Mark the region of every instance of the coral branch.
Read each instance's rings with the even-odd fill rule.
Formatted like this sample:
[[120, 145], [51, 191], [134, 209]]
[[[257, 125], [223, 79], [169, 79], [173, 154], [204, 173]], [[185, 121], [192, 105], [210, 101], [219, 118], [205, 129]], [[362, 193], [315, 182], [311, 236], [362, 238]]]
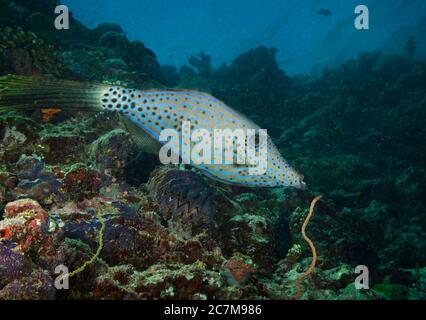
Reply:
[[310, 266], [307, 271], [302, 274], [298, 276], [295, 282], [296, 291], [295, 298], [296, 300], [300, 299], [301, 295], [301, 282], [307, 277], [314, 271], [317, 260], [317, 256], [316, 249], [313, 243], [307, 236], [305, 230], [313, 214], [316, 203], [322, 198], [322, 194], [313, 199], [310, 205], [309, 212], [302, 226], [301, 231], [303, 237], [309, 246], [311, 250], [312, 254], [312, 261]]
[[96, 214], [96, 216], [101, 225], [101, 227], [98, 236], [98, 246], [97, 250], [93, 256], [82, 265], [80, 267], [73, 271], [68, 274], [64, 274], [63, 278], [69, 277], [67, 278], [69, 278], [73, 277], [79, 273], [83, 272], [88, 266], [95, 262], [95, 261], [99, 256], [103, 248], [103, 238], [106, 226], [105, 221], [99, 209]]
[[85, 270], [87, 266], [91, 264], [97, 259], [101, 252], [103, 247], [103, 237], [106, 226], [105, 222], [100, 211], [97, 211], [96, 215], [98, 219], [101, 224], [101, 228], [98, 235], [99, 239], [98, 240], [98, 247], [96, 252], [92, 257], [91, 259], [87, 261], [80, 267], [69, 274], [69, 277], [72, 277], [81, 272]]

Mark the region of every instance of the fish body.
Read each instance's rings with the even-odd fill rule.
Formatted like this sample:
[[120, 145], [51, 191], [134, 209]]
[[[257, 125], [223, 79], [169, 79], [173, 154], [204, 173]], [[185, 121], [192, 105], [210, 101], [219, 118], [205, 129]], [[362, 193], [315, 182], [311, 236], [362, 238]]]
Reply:
[[[185, 121], [191, 124], [191, 130], [197, 130], [204, 129], [211, 133], [215, 130], [225, 130], [250, 129], [258, 131], [260, 127], [219, 100], [209, 94], [191, 90], [141, 90], [129, 89], [117, 86], [113, 86], [101, 92], [102, 108], [108, 111], [118, 111], [157, 141], [162, 131], [166, 129], [173, 129], [178, 131], [182, 137], [182, 123]], [[267, 164], [266, 173], [259, 175], [249, 174], [249, 167], [245, 165], [225, 164], [199, 164], [191, 163], [191, 165], [202, 171], [208, 176], [226, 183], [250, 186], [265, 186], [269, 187], [280, 186], [290, 186], [303, 187], [303, 178], [292, 169], [280, 154], [270, 138], [267, 138]]]
[[[0, 93], [0, 111], [5, 108], [1, 105], [8, 104], [7, 110], [14, 106], [18, 108], [24, 103], [41, 108], [59, 108], [63, 106], [67, 109], [94, 111], [120, 112], [128, 124], [135, 126], [138, 130], [132, 130], [132, 134], [142, 136], [147, 135], [161, 144], [160, 137], [162, 131], [166, 129], [176, 130], [181, 136], [187, 134], [184, 123], [190, 123], [190, 130], [198, 130], [203, 129], [212, 134], [215, 129], [230, 130], [253, 130], [258, 131], [260, 127], [219, 100], [207, 93], [192, 90], [180, 89], [158, 89], [140, 90], [102, 84], [81, 83], [70, 81], [53, 80], [37, 81], [22, 77], [16, 77], [8, 80], [0, 77], [0, 86], [6, 87]], [[303, 177], [296, 172], [284, 159], [269, 137], [267, 137], [265, 171], [261, 174], [250, 174], [251, 165], [231, 163], [189, 163], [194, 167], [213, 179], [232, 184], [254, 187], [264, 187], [293, 186], [297, 188], [305, 188]], [[176, 151], [182, 157], [182, 148]], [[260, 150], [259, 146], [255, 146], [256, 150]], [[247, 157], [251, 156], [247, 150]], [[250, 143], [248, 138], [245, 143]]]

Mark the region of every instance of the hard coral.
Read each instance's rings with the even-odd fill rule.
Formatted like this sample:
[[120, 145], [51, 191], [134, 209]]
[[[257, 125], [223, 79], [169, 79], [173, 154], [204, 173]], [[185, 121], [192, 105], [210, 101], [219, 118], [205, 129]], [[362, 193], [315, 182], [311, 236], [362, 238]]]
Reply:
[[77, 164], [70, 169], [66, 174], [64, 180], [64, 188], [71, 198], [80, 201], [84, 199], [89, 199], [94, 196], [98, 194], [101, 186], [101, 177], [99, 173], [95, 170], [87, 167], [81, 164]]
[[36, 156], [22, 156], [17, 164], [19, 182], [13, 192], [16, 196], [26, 197], [30, 197], [39, 201], [46, 201], [51, 196], [59, 193], [59, 190], [62, 184], [53, 173], [44, 171], [45, 162]]
[[246, 262], [240, 257], [234, 256], [227, 261], [224, 267], [226, 271], [223, 273], [227, 279], [230, 285], [245, 285], [249, 281], [250, 277], [253, 273], [255, 271], [255, 267], [253, 265]]
[[0, 221], [0, 228], [9, 227], [11, 231], [11, 240], [18, 243], [20, 246], [22, 251], [33, 250], [37, 251], [40, 247], [43, 240], [46, 238], [48, 230], [48, 216], [45, 210], [41, 207], [39, 203], [30, 199], [22, 199], [7, 204], [5, 208], [5, 220]]
[[157, 203], [162, 217], [167, 224], [169, 229], [173, 230], [185, 238], [189, 238], [205, 231], [213, 231], [215, 226], [213, 218], [216, 212], [216, 208], [214, 204], [215, 191], [206, 182], [203, 177], [191, 171], [168, 168], [162, 168], [153, 172], [149, 182], [148, 188], [153, 199]]
[[3, 73], [25, 74], [30, 75], [36, 73], [47, 73], [60, 75], [62, 68], [61, 61], [57, 52], [52, 45], [46, 44], [43, 40], [38, 38], [37, 35], [32, 32], [27, 32], [18, 27], [19, 28], [6, 28], [2, 30], [2, 36], [0, 39], [0, 67]]

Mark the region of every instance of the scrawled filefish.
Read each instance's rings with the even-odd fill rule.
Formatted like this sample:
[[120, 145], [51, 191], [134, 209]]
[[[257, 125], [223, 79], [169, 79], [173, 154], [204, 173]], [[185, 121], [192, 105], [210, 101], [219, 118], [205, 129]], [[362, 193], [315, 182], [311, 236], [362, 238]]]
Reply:
[[[192, 90], [178, 89], [161, 89], [138, 90], [112, 85], [53, 79], [42, 77], [27, 77], [10, 75], [0, 78], [0, 112], [15, 110], [58, 108], [65, 110], [80, 110], [96, 112], [102, 111], [119, 112], [135, 139], [140, 145], [151, 146], [155, 143], [159, 146], [165, 143], [158, 140], [163, 129], [172, 129], [182, 133], [184, 123], [191, 123], [191, 130], [204, 129], [210, 132], [216, 129], [249, 129], [260, 130], [257, 125], [222, 102], [209, 94]], [[249, 174], [250, 165], [232, 163], [228, 164], [199, 164], [190, 164], [212, 178], [226, 183], [256, 187], [293, 186], [299, 188], [305, 188], [303, 177], [296, 172], [283, 158], [268, 136], [267, 145], [266, 171], [257, 175]]]

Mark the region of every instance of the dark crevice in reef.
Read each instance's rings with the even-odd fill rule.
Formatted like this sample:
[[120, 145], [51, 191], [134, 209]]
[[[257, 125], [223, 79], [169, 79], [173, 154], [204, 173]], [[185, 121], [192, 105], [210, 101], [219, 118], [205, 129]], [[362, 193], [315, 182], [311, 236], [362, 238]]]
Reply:
[[126, 177], [126, 181], [133, 186], [137, 187], [144, 183], [148, 182], [150, 174], [160, 163], [158, 159], [158, 155], [149, 154], [139, 150], [129, 162], [126, 167], [126, 171], [125, 173]]

